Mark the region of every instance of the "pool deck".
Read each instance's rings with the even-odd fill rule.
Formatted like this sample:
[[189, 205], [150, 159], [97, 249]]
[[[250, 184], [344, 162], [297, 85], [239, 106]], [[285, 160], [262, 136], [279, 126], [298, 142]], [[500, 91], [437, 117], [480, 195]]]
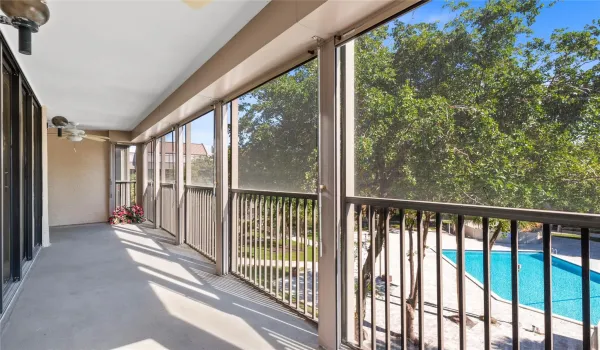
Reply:
[[[427, 251], [424, 259], [425, 325], [425, 337], [427, 348], [437, 348], [437, 292], [435, 252], [436, 247], [435, 232], [430, 231], [427, 238]], [[457, 314], [456, 270], [453, 264], [445, 260], [443, 264], [443, 296], [445, 321], [444, 326], [445, 349], [459, 349], [459, 326], [446, 317]], [[478, 319], [478, 315], [483, 315], [483, 291], [480, 285], [466, 278], [466, 310], [470, 320], [474, 322], [474, 326], [467, 330], [467, 349], [483, 349], [484, 329], [483, 322]], [[492, 298], [492, 317], [499, 322], [491, 327], [492, 349], [512, 349], [512, 308], [509, 302]], [[531, 332], [534, 325], [543, 332], [544, 328], [544, 316], [543, 312], [521, 306], [519, 314], [521, 349], [543, 349], [544, 335]], [[553, 322], [555, 348], [568, 349], [582, 349], [582, 326], [576, 322], [554, 317]], [[551, 246], [559, 251], [556, 256], [581, 266], [580, 251], [580, 241], [566, 238], [553, 237]], [[392, 283], [399, 284], [399, 234], [397, 230], [390, 235], [390, 247], [397, 247], [390, 252]], [[400, 334], [400, 310], [399, 303], [400, 287], [392, 291], [390, 312], [391, 316], [391, 331]], [[383, 341], [385, 337], [385, 304], [382, 298], [378, 298], [376, 315], [378, 332], [377, 338]], [[590, 241], [591, 269], [600, 272], [600, 243]], [[456, 249], [456, 237], [443, 232], [442, 249]], [[482, 242], [468, 237], [465, 241], [465, 250], [482, 250]], [[370, 302], [367, 300], [364, 328], [370, 335]], [[541, 242], [537, 244], [520, 244], [521, 250], [542, 250]], [[511, 246], [496, 242], [492, 251], [509, 251]], [[418, 313], [415, 319], [415, 328], [418, 332], [417, 322]], [[408, 232], [405, 238], [408, 244]], [[407, 295], [409, 289], [407, 277]]]

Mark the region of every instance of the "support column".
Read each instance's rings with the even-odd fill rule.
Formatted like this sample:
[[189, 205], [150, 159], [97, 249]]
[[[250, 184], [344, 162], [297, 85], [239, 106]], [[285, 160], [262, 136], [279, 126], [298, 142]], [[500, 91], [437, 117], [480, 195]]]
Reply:
[[136, 161], [136, 196], [135, 200], [137, 205], [141, 206], [146, 211], [144, 199], [147, 188], [147, 162], [148, 156], [147, 152], [146, 145], [140, 143], [135, 145], [136, 147], [136, 155], [135, 153]]
[[239, 188], [238, 168], [239, 146], [239, 129], [238, 125], [239, 121], [239, 103], [238, 99], [236, 99], [231, 101], [231, 186], [234, 190]]
[[109, 149], [110, 154], [109, 155], [109, 215], [111, 215], [116, 208], [116, 195], [115, 186], [116, 188], [115, 181], [116, 181], [115, 176], [115, 162], [116, 150], [115, 143], [111, 142]]
[[174, 130], [174, 134], [176, 149], [175, 159], [176, 161], [176, 184], [177, 202], [176, 215], [177, 219], [176, 232], [176, 244], [183, 244], [185, 232], [185, 211], [186, 209], [184, 201], [185, 196], [184, 187], [184, 181], [183, 148], [184, 128], [177, 125]]
[[[185, 192], [185, 184], [192, 185], [191, 178], [192, 161], [191, 152], [191, 141], [192, 123], [188, 123], [185, 127], [185, 146], [184, 150], [185, 156], [185, 171], [184, 188]], [[184, 221], [185, 229], [186, 235], [189, 227], [189, 219], [190, 219], [188, 215], [186, 215]], [[187, 200], [184, 195], [185, 206], [187, 206]], [[186, 241], [186, 237], [184, 234], [184, 242]]]
[[337, 253], [340, 229], [340, 149], [340, 122], [336, 115], [335, 91], [336, 85], [336, 51], [333, 38], [321, 44], [318, 51], [319, 69], [319, 202], [320, 209], [319, 216], [320, 229], [319, 256], [318, 291], [319, 323], [318, 328], [319, 345], [326, 349], [337, 349], [340, 342], [340, 328], [339, 324], [340, 316], [339, 267]]
[[[355, 108], [355, 80], [354, 41], [350, 41], [340, 48], [340, 56], [338, 62], [338, 97], [339, 115], [341, 119], [343, 134], [343, 140], [342, 145], [343, 149], [341, 162], [343, 166], [343, 198], [355, 195], [354, 166], [354, 144]], [[345, 223], [343, 230], [344, 237], [342, 241], [344, 252], [341, 262], [344, 282], [344, 303], [342, 311], [342, 323], [344, 327], [345, 338], [351, 340], [355, 339], [355, 325], [356, 299], [354, 287], [354, 252], [355, 204], [348, 204], [344, 209]], [[362, 237], [359, 230], [358, 239]], [[340, 105], [343, 100], [344, 106]]]
[[48, 193], [48, 149], [47, 126], [48, 121], [47, 116], [47, 107], [42, 105], [40, 122], [42, 123], [41, 131], [42, 163], [42, 235], [42, 246], [46, 247], [50, 246], [49, 228], [48, 203], [49, 194]]
[[214, 114], [215, 122], [215, 156], [216, 177], [215, 181], [216, 187], [216, 218], [215, 222], [216, 232], [216, 271], [218, 275], [225, 275], [229, 273], [229, 257], [228, 253], [229, 249], [229, 207], [228, 184], [228, 132], [227, 113], [223, 113], [223, 105], [221, 101], [215, 104]]
[[[231, 119], [231, 176], [230, 175], [231, 183], [231, 188], [235, 189], [239, 188], [238, 167], [239, 142], [238, 127], [238, 111], [239, 113], [238, 105], [239, 101], [236, 99], [231, 102], [231, 109], [230, 113]], [[233, 194], [234, 201], [229, 204], [232, 206], [231, 213], [231, 234], [231, 268], [232, 272], [237, 272], [238, 260], [238, 239], [233, 235], [237, 235], [236, 228], [238, 227], [237, 218], [238, 216], [236, 202], [237, 204], [237, 194]]]
[[161, 198], [160, 197], [160, 173], [159, 164], [161, 164], [161, 138], [154, 139], [153, 145], [154, 147], [154, 172], [153, 176], [154, 192], [154, 228], [160, 228], [161, 223], [160, 202]]

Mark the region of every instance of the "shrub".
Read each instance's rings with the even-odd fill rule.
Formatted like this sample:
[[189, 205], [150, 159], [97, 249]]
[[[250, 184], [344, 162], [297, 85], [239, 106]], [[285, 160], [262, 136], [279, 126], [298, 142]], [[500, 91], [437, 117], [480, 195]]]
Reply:
[[129, 207], [123, 206], [117, 208], [113, 211], [112, 215], [109, 219], [108, 222], [112, 225], [125, 223], [129, 224], [134, 223], [141, 223], [145, 221], [143, 208], [138, 205], [134, 205]]

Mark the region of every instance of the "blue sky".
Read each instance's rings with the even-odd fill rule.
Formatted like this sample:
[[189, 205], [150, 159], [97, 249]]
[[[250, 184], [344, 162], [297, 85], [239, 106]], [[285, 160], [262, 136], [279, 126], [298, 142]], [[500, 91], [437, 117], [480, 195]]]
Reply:
[[187, 124], [189, 128], [191, 125], [191, 143], [203, 143], [209, 153], [212, 153], [212, 149], [214, 145], [214, 113], [212, 111], [204, 115]]
[[[573, 30], [578, 30], [583, 29], [584, 25], [591, 23], [593, 19], [600, 19], [600, 0], [564, 0], [556, 3], [554, 6], [543, 9], [532, 28], [536, 37], [548, 38], [554, 29], [559, 28], [565, 28]], [[451, 12], [449, 8], [444, 8], [445, 0], [433, 0], [412, 11], [399, 18], [401, 21], [412, 24], [422, 22], [434, 22], [438, 21], [442, 25], [446, 23], [455, 17], [456, 13]], [[473, 7], [477, 7], [485, 5], [485, 0], [468, 1]], [[548, 5], [551, 1], [545, 1]]]
[[[191, 127], [191, 143], [200, 143], [204, 144], [208, 152], [211, 153], [213, 152], [214, 140], [214, 113], [215, 112], [211, 111], [194, 120], [190, 123], [186, 124], [188, 128]], [[173, 133], [169, 133], [165, 135], [165, 139], [168, 143], [173, 141]], [[185, 133], [183, 140], [185, 143]]]
[[[600, 19], [600, 0], [563, 0], [557, 2], [554, 6], [543, 9], [532, 27], [535, 37], [548, 38], [555, 28], [564, 28], [572, 30], [581, 30], [586, 24], [590, 24], [593, 19]], [[408, 23], [431, 22], [439, 22], [441, 26], [454, 18], [457, 15], [443, 6], [448, 2], [445, 0], [432, 0], [415, 10], [400, 17], [400, 20]], [[204, 143], [210, 152], [214, 144], [214, 117], [212, 111], [195, 120], [189, 124], [192, 128], [192, 143]], [[470, 1], [471, 6], [479, 7], [485, 4], [484, 0]], [[255, 99], [245, 96], [245, 102], [253, 103]], [[392, 45], [391, 41], [385, 44]], [[244, 114], [240, 111], [240, 117]]]

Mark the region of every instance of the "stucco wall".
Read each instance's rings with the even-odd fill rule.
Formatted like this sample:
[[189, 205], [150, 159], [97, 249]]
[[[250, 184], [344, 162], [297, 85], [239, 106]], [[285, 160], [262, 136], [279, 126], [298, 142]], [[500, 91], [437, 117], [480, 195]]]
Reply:
[[[108, 217], [109, 203], [109, 187], [110, 147], [109, 142], [99, 142], [88, 140], [76, 143], [63, 139], [59, 139], [55, 134], [55, 129], [50, 129], [48, 136], [48, 163], [49, 225], [54, 226], [102, 222], [106, 221]], [[108, 137], [108, 132], [88, 132], [88, 134], [95, 134]]]

